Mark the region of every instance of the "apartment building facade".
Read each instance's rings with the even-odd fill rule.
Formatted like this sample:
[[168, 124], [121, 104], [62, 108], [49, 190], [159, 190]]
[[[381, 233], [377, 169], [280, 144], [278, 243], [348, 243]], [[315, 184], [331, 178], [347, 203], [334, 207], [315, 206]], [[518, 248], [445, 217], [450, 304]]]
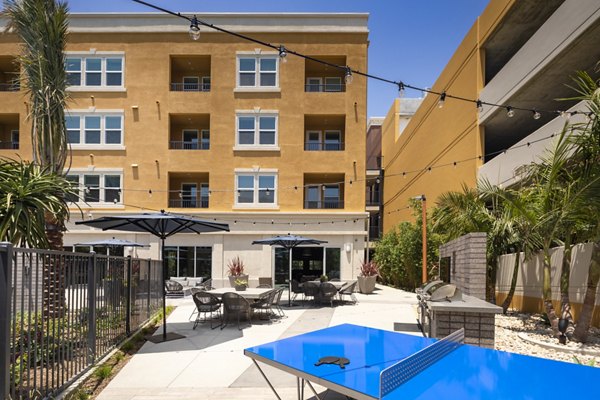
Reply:
[[[530, 0], [492, 0], [469, 31], [433, 86], [433, 91], [485, 102], [480, 109], [476, 103], [447, 98], [443, 101], [435, 94], [427, 95], [414, 116], [399, 135], [393, 105], [382, 127], [382, 149], [385, 177], [384, 210], [401, 210], [385, 216], [383, 231], [387, 231], [400, 222], [412, 218], [407, 206], [409, 199], [425, 194], [432, 205], [440, 194], [449, 190], [460, 190], [462, 183], [472, 187], [481, 178], [507, 186], [519, 181], [519, 167], [535, 160], [553, 143], [551, 135], [559, 132], [572, 111], [585, 111], [585, 107], [575, 101], [558, 100], [576, 95], [569, 86], [576, 71], [585, 70], [597, 77], [596, 64], [600, 58], [600, 49], [596, 44], [600, 39], [600, 3], [592, 0], [554, 0], [542, 2]], [[583, 119], [584, 115], [572, 115], [573, 122]], [[500, 105], [500, 107], [488, 106], [486, 102]], [[522, 107], [531, 111], [516, 110]]]
[[[288, 267], [287, 251], [251, 244], [253, 240], [290, 233], [328, 241], [324, 246], [298, 248], [293, 255], [293, 274], [326, 274], [344, 279], [354, 278], [365, 244], [365, 174], [366, 78], [354, 75], [351, 85], [345, 83], [345, 71], [292, 55], [283, 58], [273, 49], [203, 27], [198, 41], [190, 40], [186, 21], [164, 14], [148, 13], [144, 14], [71, 14], [66, 60], [70, 99], [66, 112], [67, 136], [72, 149], [72, 162], [66, 176], [80, 189], [79, 199], [71, 199], [84, 211], [82, 217], [74, 205], [65, 238], [66, 245], [115, 236], [148, 244], [150, 248], [134, 250], [138, 256], [159, 257], [158, 240], [150, 235], [99, 231], [72, 223], [78, 220], [116, 214], [163, 210], [230, 224], [230, 233], [194, 235], [181, 234], [167, 239], [164, 251], [171, 276], [200, 276], [211, 279], [217, 284], [226, 280], [228, 260], [240, 256], [253, 283], [259, 277], [274, 277], [276, 283], [285, 283]], [[367, 71], [368, 14], [205, 14], [197, 18], [226, 29], [289, 48], [328, 63]], [[20, 48], [15, 37], [5, 37], [0, 44], [1, 89], [0, 96], [0, 156], [31, 157], [26, 96], [9, 78], [19, 71], [13, 62]]]

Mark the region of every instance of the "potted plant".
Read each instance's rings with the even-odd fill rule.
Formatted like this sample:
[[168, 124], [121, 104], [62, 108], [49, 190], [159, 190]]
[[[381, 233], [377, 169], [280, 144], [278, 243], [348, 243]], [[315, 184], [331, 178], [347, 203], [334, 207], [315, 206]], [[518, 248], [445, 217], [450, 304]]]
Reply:
[[378, 269], [378, 265], [373, 261], [366, 261], [362, 260], [360, 267], [360, 273], [358, 277], [358, 281], [359, 291], [364, 294], [368, 294], [372, 293], [375, 287], [376, 279], [379, 273]]
[[250, 277], [245, 273], [244, 268], [244, 264], [238, 256], [229, 261], [228, 266], [228, 272], [230, 284], [231, 287], [235, 287], [235, 282], [237, 279], [246, 281], [246, 287]]
[[234, 287], [236, 291], [245, 291], [247, 287], [248, 283], [248, 281], [247, 280], [238, 278], [234, 280]]
[[327, 275], [321, 275], [320, 279], [319, 277], [320, 281], [321, 282], [327, 282], [329, 280]]

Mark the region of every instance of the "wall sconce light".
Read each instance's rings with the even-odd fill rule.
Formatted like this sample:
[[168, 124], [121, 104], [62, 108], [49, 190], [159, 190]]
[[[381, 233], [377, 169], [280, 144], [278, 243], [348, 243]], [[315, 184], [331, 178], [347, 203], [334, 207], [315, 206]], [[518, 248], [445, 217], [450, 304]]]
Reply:
[[130, 107], [134, 110], [138, 110], [139, 106], [137, 105], [133, 105]]
[[131, 167], [134, 168], [138, 168], [138, 164], [131, 164]]
[[352, 247], [352, 243], [346, 243], [345, 246], [345, 251], [349, 253], [350, 251], [351, 253]]

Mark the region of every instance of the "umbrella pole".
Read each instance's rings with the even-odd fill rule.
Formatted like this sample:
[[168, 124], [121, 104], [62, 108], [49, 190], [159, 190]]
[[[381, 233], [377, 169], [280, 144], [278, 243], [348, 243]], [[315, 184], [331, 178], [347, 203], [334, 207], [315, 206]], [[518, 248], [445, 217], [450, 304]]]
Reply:
[[288, 289], [288, 306], [292, 307], [291, 306], [292, 286], [292, 247], [290, 247], [289, 250], [289, 270]]
[[165, 290], [166, 272], [166, 268], [164, 257], [164, 245], [165, 239], [161, 237], [161, 242], [160, 255], [162, 262], [162, 289], [163, 323], [163, 341], [167, 341], [166, 320], [166, 294]]

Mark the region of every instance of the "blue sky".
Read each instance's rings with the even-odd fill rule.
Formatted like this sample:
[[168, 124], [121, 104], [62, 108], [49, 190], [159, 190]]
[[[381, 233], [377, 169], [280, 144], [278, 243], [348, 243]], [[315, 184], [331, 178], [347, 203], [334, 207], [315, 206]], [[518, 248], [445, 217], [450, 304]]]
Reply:
[[[251, 0], [145, 0], [148, 2], [176, 12], [370, 12], [369, 25], [370, 32], [369, 63], [369, 73], [397, 81], [401, 80], [416, 87], [431, 87], [467, 32], [487, 5], [488, 0]], [[72, 12], [148, 12], [153, 10], [129, 0], [69, 0], [69, 5]], [[397, 87], [370, 80], [368, 87], [368, 116], [385, 116], [397, 92]], [[407, 91], [405, 96], [420, 97], [421, 93]]]

